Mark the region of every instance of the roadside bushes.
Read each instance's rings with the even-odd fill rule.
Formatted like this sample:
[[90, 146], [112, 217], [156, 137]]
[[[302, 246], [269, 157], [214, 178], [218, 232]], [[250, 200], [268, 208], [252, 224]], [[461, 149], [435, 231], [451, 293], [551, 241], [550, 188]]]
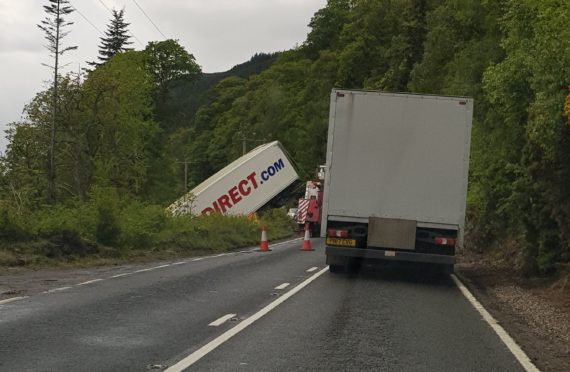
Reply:
[[291, 235], [291, 232], [297, 228], [296, 224], [287, 214], [287, 210], [284, 208], [276, 208], [267, 210], [261, 213], [261, 220], [262, 224], [266, 226], [268, 238], [269, 240], [273, 240], [278, 239]]
[[15, 213], [6, 206], [0, 203], [0, 241], [4, 240], [9, 242], [21, 240], [26, 238], [28, 234], [27, 233], [22, 225], [22, 222]]
[[98, 260], [103, 263], [136, 259], [153, 259], [201, 253], [220, 252], [247, 246], [256, 245], [259, 241], [261, 224], [266, 226], [269, 238], [273, 240], [290, 236], [295, 228], [283, 209], [266, 210], [257, 221], [239, 216], [224, 216], [217, 214], [195, 218], [188, 216], [171, 216], [163, 206], [145, 203], [129, 197], [122, 197], [112, 188], [99, 188], [92, 192], [88, 201], [72, 200], [52, 206], [44, 206], [35, 211], [19, 216], [4, 209], [0, 211], [0, 266], [42, 266], [86, 259]]

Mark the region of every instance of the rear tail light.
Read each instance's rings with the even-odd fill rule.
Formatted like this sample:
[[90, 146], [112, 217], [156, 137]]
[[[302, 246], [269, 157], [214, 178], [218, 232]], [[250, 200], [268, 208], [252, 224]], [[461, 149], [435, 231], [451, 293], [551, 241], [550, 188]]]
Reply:
[[348, 236], [348, 230], [330, 229], [328, 229], [327, 232], [327, 236], [330, 237], [336, 237], [347, 238]]
[[435, 237], [434, 240], [435, 245], [451, 246], [455, 246], [456, 240], [452, 238], [440, 237]]

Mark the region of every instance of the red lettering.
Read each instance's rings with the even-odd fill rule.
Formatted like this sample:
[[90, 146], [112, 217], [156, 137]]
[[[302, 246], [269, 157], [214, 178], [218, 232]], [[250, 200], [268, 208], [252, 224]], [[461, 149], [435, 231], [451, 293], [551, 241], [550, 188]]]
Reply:
[[215, 211], [212, 207], [208, 207], [203, 210], [202, 210], [201, 214], [203, 215], [205, 214], [209, 214], [215, 212]]
[[222, 213], [225, 213], [226, 211], [226, 206], [227, 208], [227, 209], [231, 209], [232, 205], [231, 204], [228, 196], [226, 195], [222, 195], [222, 196], [218, 198], [218, 202], [222, 211]]
[[255, 178], [256, 174], [257, 173], [253, 172], [246, 178], [249, 180], [250, 180], [254, 187], [254, 189], [257, 189], [258, 187], [257, 182]]
[[215, 210], [215, 211], [220, 212], [221, 212], [219, 205], [218, 207], [218, 202], [215, 201], [213, 204], [213, 206]]
[[241, 180], [239, 184], [239, 190], [241, 194], [241, 195], [245, 196], [249, 195], [251, 191], [251, 187], [247, 187], [247, 189], [243, 186], [247, 186], [248, 185], [248, 181], [246, 180]]
[[237, 186], [233, 186], [228, 192], [229, 195], [234, 205], [238, 203], [238, 202], [242, 200], [241, 196], [239, 195]]

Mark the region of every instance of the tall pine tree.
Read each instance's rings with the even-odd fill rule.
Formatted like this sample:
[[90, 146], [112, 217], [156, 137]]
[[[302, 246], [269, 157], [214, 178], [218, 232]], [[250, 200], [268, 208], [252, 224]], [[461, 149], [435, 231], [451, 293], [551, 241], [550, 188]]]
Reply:
[[130, 24], [124, 22], [124, 8], [119, 11], [112, 9], [112, 18], [107, 30], [105, 33], [106, 37], [101, 37], [101, 44], [99, 47], [99, 57], [100, 62], [89, 62], [90, 65], [97, 66], [106, 62], [112, 58], [115, 54], [131, 49], [129, 48], [125, 47], [133, 43], [129, 41], [130, 37], [127, 28]]
[[50, 131], [50, 138], [48, 151], [47, 172], [47, 178], [48, 182], [47, 189], [47, 199], [48, 203], [54, 203], [56, 199], [56, 187], [55, 183], [56, 177], [55, 153], [56, 131], [56, 126], [58, 118], [57, 105], [58, 107], [58, 84], [60, 64], [59, 60], [61, 55], [68, 51], [77, 49], [77, 46], [62, 47], [62, 39], [68, 35], [70, 31], [64, 31], [64, 28], [73, 24], [73, 22], [68, 22], [63, 18], [73, 12], [74, 8], [70, 5], [68, 0], [49, 0], [49, 5], [43, 6], [44, 10], [47, 14], [46, 18], [37, 25], [45, 34], [45, 38], [48, 42], [46, 47], [54, 60], [53, 66], [47, 66], [53, 68], [54, 74], [54, 78], [52, 88], [52, 106], [51, 111], [52, 119]]

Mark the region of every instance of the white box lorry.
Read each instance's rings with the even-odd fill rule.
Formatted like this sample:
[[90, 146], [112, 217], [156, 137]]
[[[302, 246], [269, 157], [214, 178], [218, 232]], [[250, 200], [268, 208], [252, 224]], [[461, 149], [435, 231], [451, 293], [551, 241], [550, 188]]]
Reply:
[[453, 271], [456, 248], [462, 246], [465, 215], [473, 99], [469, 98], [334, 89], [331, 94], [321, 236], [326, 236], [326, 258], [332, 272], [344, 271], [351, 262], [363, 259], [407, 261], [438, 264], [447, 271]]
[[257, 147], [228, 165], [206, 180], [168, 207], [169, 211], [174, 215], [191, 214], [195, 216], [217, 212], [232, 215], [248, 215], [256, 211], [288, 186], [298, 179], [298, 175], [279, 142], [275, 141]]

